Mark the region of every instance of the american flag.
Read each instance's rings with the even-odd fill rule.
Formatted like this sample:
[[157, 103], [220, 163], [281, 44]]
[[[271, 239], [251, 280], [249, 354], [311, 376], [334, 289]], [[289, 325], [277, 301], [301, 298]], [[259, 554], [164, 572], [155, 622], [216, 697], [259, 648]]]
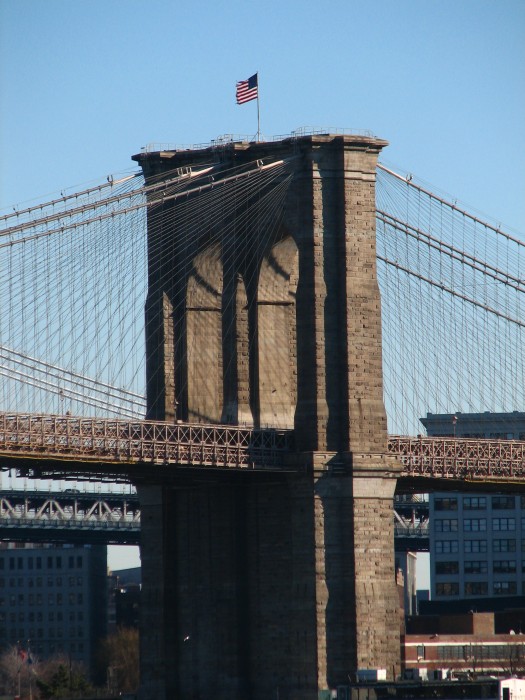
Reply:
[[258, 98], [258, 74], [256, 73], [246, 80], [238, 81], [236, 85], [236, 96], [237, 104], [243, 104], [254, 99]]

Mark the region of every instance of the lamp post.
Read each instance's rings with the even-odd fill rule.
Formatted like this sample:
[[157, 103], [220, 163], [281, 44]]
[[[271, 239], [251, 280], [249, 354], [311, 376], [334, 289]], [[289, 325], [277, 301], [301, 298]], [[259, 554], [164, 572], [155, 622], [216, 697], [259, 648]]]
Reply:
[[453, 415], [452, 419], [453, 431], [453, 436], [455, 439], [456, 435], [456, 428], [457, 420], [458, 420], [456, 415]]

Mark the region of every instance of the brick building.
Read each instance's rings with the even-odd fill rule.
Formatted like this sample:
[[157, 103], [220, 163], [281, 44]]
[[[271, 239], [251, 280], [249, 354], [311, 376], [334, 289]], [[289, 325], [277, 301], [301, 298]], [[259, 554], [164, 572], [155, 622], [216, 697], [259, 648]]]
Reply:
[[443, 676], [469, 673], [470, 676], [482, 674], [523, 674], [525, 670], [525, 635], [515, 632], [516, 622], [523, 617], [525, 610], [511, 612], [507, 611], [457, 614], [458, 615], [423, 615], [411, 617], [407, 621], [407, 631], [404, 641], [405, 671], [415, 670], [420, 678], [435, 677], [434, 671]]

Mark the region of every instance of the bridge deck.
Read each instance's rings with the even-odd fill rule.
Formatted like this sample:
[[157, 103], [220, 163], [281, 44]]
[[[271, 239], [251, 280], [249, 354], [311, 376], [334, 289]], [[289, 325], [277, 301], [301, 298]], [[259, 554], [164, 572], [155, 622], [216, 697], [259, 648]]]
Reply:
[[[255, 429], [246, 427], [122, 420], [22, 414], [0, 414], [0, 468], [10, 468], [5, 459], [22, 456], [33, 463], [49, 461], [76, 462], [75, 472], [84, 471], [97, 470], [95, 465], [102, 463], [119, 466], [118, 473], [124, 473], [128, 465], [176, 465], [184, 467], [203, 467], [269, 471], [298, 470], [300, 461], [294, 459], [293, 430]], [[399, 476], [403, 478], [466, 482], [525, 483], [525, 442], [508, 440], [390, 436], [388, 442], [389, 453], [398, 457], [402, 468]]]
[[141, 421], [19, 414], [0, 414], [0, 455], [32, 458], [69, 460], [77, 462], [104, 462], [128, 464], [174, 464], [203, 467], [256, 468], [262, 469], [282, 468], [285, 457], [291, 450], [292, 432], [273, 429], [257, 429], [232, 426], [206, 425]]
[[389, 436], [389, 453], [397, 455], [402, 465], [401, 477], [458, 481], [497, 482], [518, 482], [525, 483], [525, 442], [510, 440], [475, 439], [444, 437], [423, 437]]

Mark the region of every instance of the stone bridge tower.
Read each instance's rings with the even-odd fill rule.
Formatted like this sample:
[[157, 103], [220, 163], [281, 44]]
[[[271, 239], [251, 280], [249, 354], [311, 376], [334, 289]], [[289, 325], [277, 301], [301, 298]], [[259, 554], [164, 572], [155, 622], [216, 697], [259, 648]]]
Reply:
[[[371, 137], [325, 134], [265, 143], [231, 143], [219, 148], [148, 153], [135, 156], [150, 184], [181, 168], [202, 168], [211, 163], [240, 172], [251, 164], [281, 165], [282, 205], [278, 224], [266, 230], [259, 217], [246, 217], [248, 198], [264, 196], [265, 188], [245, 194], [217, 220], [207, 221], [205, 204], [182, 216], [171, 199], [148, 209], [149, 291], [147, 303], [148, 401], [150, 418], [211, 423], [244, 423], [294, 429], [296, 451], [281, 474], [193, 472], [179, 468], [163, 483], [139, 484], [142, 515], [143, 614], [141, 632], [142, 700], [203, 698], [249, 700], [316, 700], [350, 679], [359, 668], [385, 668], [390, 679], [400, 668], [400, 622], [394, 569], [393, 504], [397, 466], [387, 454], [387, 427], [382, 392], [381, 322], [375, 246], [375, 171], [377, 155], [387, 142]], [[241, 230], [231, 225], [234, 218], [252, 221]]]

